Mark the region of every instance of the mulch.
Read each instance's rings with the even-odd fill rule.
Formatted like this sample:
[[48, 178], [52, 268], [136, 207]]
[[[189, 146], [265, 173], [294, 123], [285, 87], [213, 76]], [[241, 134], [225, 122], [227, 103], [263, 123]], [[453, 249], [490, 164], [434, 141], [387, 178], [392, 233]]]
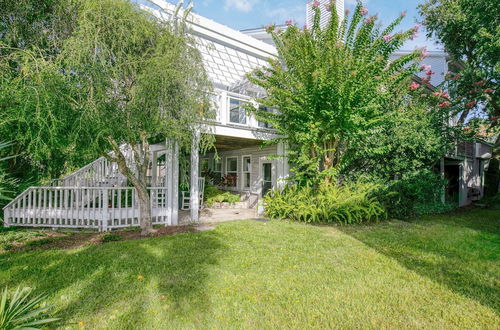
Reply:
[[146, 238], [168, 236], [183, 233], [190, 233], [199, 231], [195, 226], [169, 226], [165, 227], [155, 228], [155, 232], [147, 237], [141, 236], [140, 230], [130, 229], [132, 230], [119, 230], [106, 233], [88, 232], [56, 232], [43, 231], [47, 235], [26, 242], [14, 244], [8, 252], [34, 250], [63, 249], [72, 249], [95, 245], [108, 244], [108, 243], [103, 242], [103, 237], [107, 234], [111, 233], [121, 235], [119, 241], [132, 240], [138, 240]]

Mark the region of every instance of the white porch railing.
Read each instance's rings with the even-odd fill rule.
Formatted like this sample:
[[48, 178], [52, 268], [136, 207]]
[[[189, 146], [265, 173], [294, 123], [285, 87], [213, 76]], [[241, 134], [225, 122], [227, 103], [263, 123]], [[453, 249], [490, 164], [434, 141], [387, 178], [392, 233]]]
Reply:
[[[140, 210], [136, 195], [136, 189], [128, 187], [30, 187], [4, 208], [4, 225], [9, 226], [83, 228], [88, 229], [97, 229], [102, 232], [115, 228], [121, 228], [133, 226], [139, 226], [139, 220]], [[167, 188], [163, 187], [152, 187], [148, 189], [150, 195], [153, 224], [171, 225], [171, 211], [168, 207]]]
[[125, 181], [124, 176], [119, 173], [117, 163], [109, 162], [105, 157], [101, 157], [96, 160], [83, 167], [71, 174], [61, 179], [58, 179], [51, 181], [51, 186], [56, 187], [94, 187], [105, 186], [122, 185]]

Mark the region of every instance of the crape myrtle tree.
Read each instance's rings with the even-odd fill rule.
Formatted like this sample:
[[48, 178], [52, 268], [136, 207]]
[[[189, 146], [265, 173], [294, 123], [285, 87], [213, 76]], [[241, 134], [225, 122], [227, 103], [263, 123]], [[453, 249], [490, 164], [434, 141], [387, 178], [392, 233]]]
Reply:
[[[429, 36], [433, 36], [443, 44], [447, 52], [458, 62], [446, 76], [452, 98], [452, 106], [459, 115], [459, 123], [463, 125], [472, 110], [476, 110], [485, 114], [490, 127], [493, 132], [497, 132], [500, 125], [500, 105], [498, 85], [500, 77], [500, 9], [498, 1], [492, 0], [428, 0], [419, 6], [419, 11], [422, 17], [422, 23], [426, 26]], [[500, 135], [496, 141], [496, 147], [500, 147]]]
[[[290, 147], [289, 154], [298, 181], [331, 183], [341, 178], [341, 174], [352, 165], [351, 159], [356, 158], [356, 148], [371, 134], [377, 134], [387, 122], [395, 118], [394, 111], [411, 101], [412, 97], [418, 98], [425, 87], [418, 84], [410, 84], [415, 72], [422, 70], [417, 61], [427, 55], [426, 49], [421, 49], [392, 61], [388, 60], [390, 55], [416, 34], [418, 26], [403, 32], [393, 32], [404, 17], [404, 13], [384, 29], [377, 24], [377, 15], [368, 16], [368, 10], [359, 2], [351, 17], [346, 10], [346, 18], [340, 22], [333, 1], [325, 8], [331, 12], [331, 18], [325, 27], [320, 26], [320, 4], [317, 0], [312, 6], [315, 12], [312, 24], [301, 29], [288, 21], [286, 30], [280, 30], [273, 25], [267, 28], [277, 46], [278, 56], [269, 60], [268, 66], [257, 70], [248, 75], [248, 79], [268, 92], [266, 97], [258, 101], [265, 107], [279, 109], [275, 112], [267, 112], [262, 109], [251, 109], [260, 120], [270, 123], [283, 137]], [[368, 151], [365, 147], [366, 152], [374, 154], [381, 148]], [[445, 109], [447, 104], [437, 109]]]
[[[140, 209], [140, 222], [143, 236], [153, 232], [151, 217], [150, 200], [147, 189], [147, 173], [150, 163], [150, 144], [171, 139], [176, 141], [181, 148], [190, 146], [193, 134], [202, 118], [208, 118], [213, 115], [209, 97], [210, 85], [198, 51], [185, 23], [186, 10], [183, 17], [179, 17], [180, 5], [175, 13], [178, 18], [167, 22], [158, 19], [150, 13], [139, 9], [136, 4], [120, 0], [87, 0], [78, 2], [74, 13], [69, 36], [61, 43], [57, 55], [47, 58], [37, 58], [36, 50], [28, 53], [24, 50], [16, 56], [29, 59], [19, 61], [23, 75], [18, 86], [43, 91], [42, 103], [52, 102], [65, 108], [65, 120], [56, 120], [41, 113], [27, 125], [27, 134], [32, 134], [38, 141], [41, 131], [49, 136], [52, 130], [67, 129], [67, 140], [63, 143], [68, 154], [81, 152], [99, 154], [118, 164], [119, 170], [136, 190]], [[34, 112], [47, 107], [37, 107], [36, 100], [31, 99], [26, 105]], [[12, 115], [11, 121], [25, 124], [25, 112], [18, 116]], [[132, 161], [127, 159], [123, 146], [127, 147], [133, 153]], [[42, 148], [32, 148], [37, 152], [44, 153]], [[208, 137], [201, 144], [209, 144]], [[75, 115], [71, 120], [68, 114]]]

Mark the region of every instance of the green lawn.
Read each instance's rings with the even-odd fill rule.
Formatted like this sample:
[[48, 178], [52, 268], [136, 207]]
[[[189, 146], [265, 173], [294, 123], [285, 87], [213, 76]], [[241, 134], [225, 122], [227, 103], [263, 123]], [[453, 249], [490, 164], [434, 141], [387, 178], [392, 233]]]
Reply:
[[0, 284], [12, 286], [24, 284], [49, 293], [59, 316], [72, 323], [83, 322], [85, 328], [140, 328], [148, 329], [171, 328], [354, 328], [500, 328], [500, 211], [486, 210], [473, 210], [447, 215], [426, 217], [412, 222], [392, 221], [374, 225], [343, 227], [321, 227], [285, 222], [236, 221], [218, 225], [215, 230], [142, 240], [117, 242], [71, 250], [43, 250], [0, 254]]

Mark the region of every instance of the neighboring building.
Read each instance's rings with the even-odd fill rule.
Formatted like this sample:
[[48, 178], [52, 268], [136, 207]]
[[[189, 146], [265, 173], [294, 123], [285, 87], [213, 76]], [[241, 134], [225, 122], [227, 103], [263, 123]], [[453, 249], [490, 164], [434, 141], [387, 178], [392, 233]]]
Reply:
[[[267, 64], [265, 59], [278, 55], [271, 39], [262, 29], [238, 31], [193, 13], [188, 20], [203, 58], [205, 67], [214, 87], [213, 101], [218, 110], [215, 121], [204, 125], [193, 139], [191, 157], [190, 192], [179, 193], [179, 151], [174, 140], [152, 146], [152, 161], [149, 177], [153, 219], [155, 224], [174, 225], [178, 223], [180, 209], [189, 207], [192, 221], [198, 221], [200, 199], [185, 196], [198, 196], [203, 185], [202, 176], [208, 182], [224, 182], [225, 189], [241, 193], [242, 199], [247, 201], [249, 207], [255, 206], [257, 199], [271, 189], [281, 187], [290, 173], [284, 143], [261, 147], [264, 142], [276, 138], [276, 132], [264, 123], [258, 122], [254, 116], [247, 114], [244, 108], [245, 103], [252, 103], [256, 106], [255, 98], [264, 96], [264, 92], [247, 81], [244, 75], [253, 69]], [[127, 186], [126, 179], [118, 172], [116, 164], [109, 163], [104, 157], [99, 159], [48, 187], [30, 187], [4, 208], [4, 220], [6, 225], [110, 229], [137, 225], [139, 212], [135, 197], [135, 190]], [[458, 151], [447, 157], [442, 164], [442, 169], [453, 182], [457, 182], [458, 189], [456, 194], [460, 205], [465, 205], [474, 197], [469, 188], [477, 188], [482, 195], [483, 173], [491, 151], [486, 144], [478, 142], [464, 152]], [[171, 19], [176, 6], [161, 0], [140, 0], [141, 6], [163, 19]], [[432, 84], [440, 84], [447, 70], [446, 53], [435, 52], [426, 59], [436, 72]], [[213, 153], [200, 156], [198, 142], [200, 132], [214, 134], [218, 157]], [[343, 17], [343, 0], [337, 0], [339, 15]], [[309, 20], [312, 1], [308, 1], [307, 7]], [[326, 10], [324, 4], [329, 1], [322, 1], [321, 10]], [[450, 188], [448, 196], [453, 196], [454, 190]], [[394, 57], [401, 56], [405, 52], [397, 52]], [[187, 200], [188, 205], [182, 205]]]

